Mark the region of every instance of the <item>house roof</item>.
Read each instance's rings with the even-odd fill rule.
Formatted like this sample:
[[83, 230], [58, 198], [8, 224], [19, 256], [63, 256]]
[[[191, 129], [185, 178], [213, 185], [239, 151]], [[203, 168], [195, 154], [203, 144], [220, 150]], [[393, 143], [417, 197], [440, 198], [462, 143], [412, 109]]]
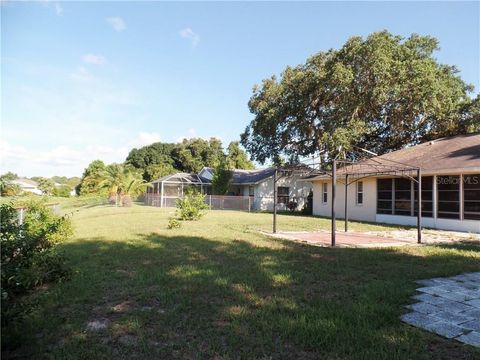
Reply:
[[21, 185], [19, 184], [24, 184], [29, 185], [35, 187], [39, 186], [38, 185], [38, 183], [32, 180], [25, 178], [18, 178], [12, 181], [12, 182]]
[[[273, 176], [275, 172], [275, 168], [265, 168], [267, 169], [249, 170], [244, 170], [238, 169], [232, 170], [232, 185], [239, 185], [254, 184], [262, 181]], [[165, 176], [154, 181], [152, 183], [170, 182], [187, 183], [206, 184], [210, 184], [211, 180], [197, 174], [193, 173], [178, 173], [171, 175]], [[209, 170], [213, 174], [215, 169], [206, 167], [203, 169]]]
[[[342, 167], [338, 169], [338, 174], [361, 174], [386, 172], [405, 171], [420, 168], [422, 172], [432, 174], [444, 172], [463, 171], [480, 171], [480, 133], [474, 134], [466, 134], [442, 138], [399, 150]], [[310, 176], [309, 179], [318, 178], [323, 178], [327, 175]]]
[[211, 181], [194, 173], [175, 173], [177, 174], [168, 175], [151, 182], [154, 183], [170, 182], [175, 183], [184, 183], [205, 184], [209, 184]]

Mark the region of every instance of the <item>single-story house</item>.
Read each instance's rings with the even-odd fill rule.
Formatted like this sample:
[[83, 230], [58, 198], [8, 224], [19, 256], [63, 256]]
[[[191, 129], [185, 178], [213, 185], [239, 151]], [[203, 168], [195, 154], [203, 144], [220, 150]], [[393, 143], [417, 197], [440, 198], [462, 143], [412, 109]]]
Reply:
[[[243, 199], [248, 202], [248, 208], [252, 210], [264, 210], [269, 211], [273, 210], [274, 198], [274, 182], [275, 168], [265, 168], [267, 169], [249, 170], [232, 170], [232, 176], [229, 189], [225, 196], [229, 198], [231, 202]], [[212, 195], [212, 181], [214, 173], [214, 169], [205, 166], [198, 174], [192, 173], [179, 173], [163, 177], [152, 182], [152, 186], [147, 189], [146, 200], [151, 205], [164, 206], [174, 206], [176, 199], [182, 197], [187, 187], [194, 187], [203, 193], [208, 195]], [[302, 209], [311, 190], [311, 183], [300, 180], [301, 174], [293, 173], [287, 176], [279, 175], [277, 181], [277, 210], [285, 210], [290, 202], [296, 202], [298, 210]]]
[[23, 191], [33, 193], [38, 195], [42, 195], [42, 191], [38, 188], [38, 183], [32, 180], [24, 178], [18, 178], [14, 180], [13, 179], [12, 183], [18, 185]]
[[[421, 170], [421, 182], [422, 226], [439, 229], [480, 233], [480, 133], [442, 138], [406, 148], [338, 168], [337, 175], [335, 205], [336, 217], [345, 218], [345, 206], [347, 206], [348, 218], [354, 220], [415, 226], [417, 221], [417, 193], [416, 172], [406, 168], [417, 168]], [[331, 217], [332, 176], [327, 172], [323, 174], [308, 176], [304, 179], [313, 183], [313, 215]], [[345, 181], [348, 177], [347, 196], [347, 204], [345, 204]]]

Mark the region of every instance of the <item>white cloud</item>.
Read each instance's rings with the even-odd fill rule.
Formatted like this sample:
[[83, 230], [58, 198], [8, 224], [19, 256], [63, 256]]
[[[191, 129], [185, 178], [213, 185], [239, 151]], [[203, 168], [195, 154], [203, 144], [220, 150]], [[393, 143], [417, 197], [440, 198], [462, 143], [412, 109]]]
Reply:
[[124, 31], [126, 28], [126, 24], [124, 20], [120, 17], [109, 17], [105, 19], [112, 27], [115, 31], [120, 32]]
[[95, 78], [91, 73], [90, 73], [88, 69], [83, 66], [78, 66], [70, 75], [71, 79], [76, 81], [85, 83], [86, 82], [90, 82], [96, 79]]
[[92, 144], [86, 146], [81, 149], [73, 148], [67, 145], [59, 145], [43, 151], [33, 151], [23, 146], [15, 145], [0, 139], [0, 160], [2, 172], [11, 171], [26, 176], [51, 176], [56, 175], [75, 176], [80, 176], [84, 168], [93, 160], [98, 159], [102, 160], [106, 163], [123, 162], [130, 151], [135, 147], [140, 147], [145, 146], [160, 140], [160, 135], [155, 132], [139, 132], [136, 137], [119, 146], [92, 145]]
[[103, 55], [87, 54], [82, 57], [84, 63], [98, 65], [102, 65], [106, 64], [107, 60]]
[[189, 27], [187, 28], [181, 29], [179, 33], [182, 38], [190, 39], [192, 48], [193, 48], [197, 47], [200, 41], [200, 36], [196, 33], [190, 28]]
[[127, 145], [132, 148], [137, 148], [149, 145], [153, 143], [158, 142], [162, 139], [161, 138], [159, 134], [155, 132], [150, 133], [146, 132], [140, 132], [136, 138], [130, 141]]
[[63, 14], [63, 7], [58, 3], [56, 3], [55, 6], [55, 11], [57, 16], [62, 16]]

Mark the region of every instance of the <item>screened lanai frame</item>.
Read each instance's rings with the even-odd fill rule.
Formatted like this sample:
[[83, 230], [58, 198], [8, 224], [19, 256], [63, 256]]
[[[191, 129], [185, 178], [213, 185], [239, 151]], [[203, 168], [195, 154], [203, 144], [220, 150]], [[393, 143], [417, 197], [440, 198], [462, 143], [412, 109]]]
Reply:
[[[353, 161], [334, 159], [331, 170], [312, 169], [304, 179], [320, 176], [326, 176], [331, 178], [332, 182], [331, 231], [331, 245], [333, 248], [336, 244], [336, 223], [335, 200], [337, 179], [341, 181], [345, 186], [345, 227], [344, 231], [348, 232], [348, 186], [358, 182], [362, 179], [374, 176], [392, 176], [400, 178], [408, 178], [417, 184], [418, 189], [417, 210], [417, 243], [422, 244], [422, 177], [421, 168], [412, 166], [396, 161], [384, 158], [380, 161], [370, 158], [370, 159], [359, 161]], [[278, 168], [275, 172], [274, 179], [274, 196], [273, 233], [276, 233], [277, 229], [276, 194], [276, 184], [283, 174], [288, 174], [293, 171], [298, 171], [298, 166]], [[343, 165], [340, 169], [336, 169], [338, 165]], [[388, 164], [383, 163], [388, 161]]]
[[167, 206], [167, 201], [174, 199], [183, 198], [184, 192], [189, 188], [196, 188], [203, 194], [211, 186], [211, 182], [207, 179], [203, 178], [196, 174], [186, 173], [178, 173], [176, 174], [168, 175], [154, 181], [151, 184], [147, 189], [147, 204], [159, 206], [163, 208]]

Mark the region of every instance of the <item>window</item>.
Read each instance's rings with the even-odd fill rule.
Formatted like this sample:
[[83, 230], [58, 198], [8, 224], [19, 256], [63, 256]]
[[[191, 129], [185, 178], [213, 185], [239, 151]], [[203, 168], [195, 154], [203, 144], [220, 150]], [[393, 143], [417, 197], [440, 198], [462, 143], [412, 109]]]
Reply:
[[463, 192], [464, 206], [463, 211], [464, 219], [471, 220], [480, 220], [480, 174], [475, 174], [471, 175], [463, 175]]
[[363, 181], [357, 181], [356, 184], [356, 204], [359, 205], [363, 205]]
[[280, 204], [288, 204], [289, 200], [289, 187], [278, 187], [277, 190], [277, 203]]
[[[422, 177], [422, 202], [421, 200], [422, 208], [422, 217], [433, 217], [433, 176]], [[414, 216], [417, 216], [418, 192], [418, 184], [414, 181]]]
[[456, 219], [460, 219], [460, 176], [437, 176], [437, 214], [438, 218]]
[[325, 204], [327, 203], [328, 199], [328, 184], [326, 183], [322, 183], [322, 203]]
[[254, 186], [249, 186], [249, 196], [252, 197], [254, 196]]
[[377, 214], [392, 214], [393, 208], [392, 196], [393, 192], [393, 179], [377, 179]]
[[411, 216], [411, 180], [403, 178], [394, 178], [394, 215], [404, 215]]

